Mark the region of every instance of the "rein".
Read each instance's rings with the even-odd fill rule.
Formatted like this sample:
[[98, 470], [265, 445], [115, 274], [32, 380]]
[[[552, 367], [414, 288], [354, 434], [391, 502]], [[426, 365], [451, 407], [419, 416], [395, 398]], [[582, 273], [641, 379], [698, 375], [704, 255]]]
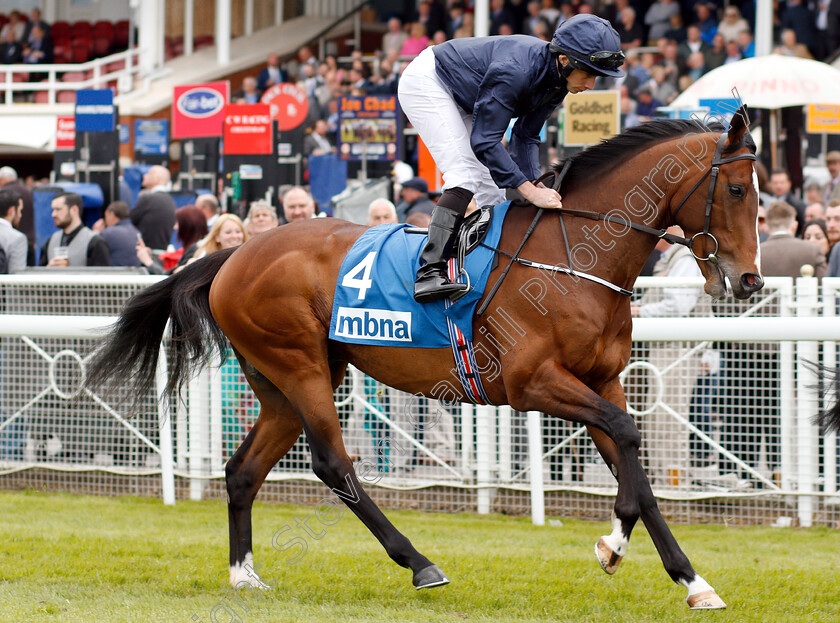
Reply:
[[[711, 213], [716, 185], [721, 165], [740, 160], [757, 160], [756, 155], [751, 153], [721, 158], [727, 134], [723, 133], [719, 138], [710, 167], [692, 187], [680, 202], [670, 218], [673, 224], [677, 215], [682, 207], [706, 179], [710, 179], [704, 215], [704, 230], [687, 238], [668, 233], [666, 229], [658, 229], [639, 224], [616, 216], [590, 211], [561, 208], [557, 210], [569, 265], [568, 268], [540, 263], [520, 258], [519, 254], [544, 212], [544, 208], [539, 208], [532, 222], [514, 254], [510, 254], [483, 244], [481, 245], [511, 259], [475, 315], [480, 317], [486, 310], [512, 265], [516, 263], [530, 267], [555, 271], [586, 279], [605, 286], [625, 296], [632, 296], [632, 291], [595, 276], [575, 270], [572, 263], [567, 233], [563, 219], [563, 214], [599, 221], [609, 221], [665, 240], [670, 243], [686, 246], [697, 261], [708, 261], [718, 267], [717, 253], [719, 249], [719, 243], [710, 230]], [[698, 237], [709, 237], [715, 248], [704, 257], [699, 256], [694, 249], [694, 244]], [[559, 175], [556, 175], [553, 187], [557, 192], [572, 162], [568, 159]], [[549, 172], [540, 177], [536, 183], [541, 182], [553, 173]]]

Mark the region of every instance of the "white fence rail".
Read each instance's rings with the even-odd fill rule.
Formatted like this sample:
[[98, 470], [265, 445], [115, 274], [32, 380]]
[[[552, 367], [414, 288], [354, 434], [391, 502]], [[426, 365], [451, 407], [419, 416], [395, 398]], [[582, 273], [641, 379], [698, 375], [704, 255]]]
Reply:
[[[840, 279], [768, 279], [766, 289], [751, 301], [709, 305], [707, 300], [688, 318], [638, 318], [634, 323], [634, 353], [622, 377], [630, 410], [643, 434], [642, 458], [665, 512], [681, 520], [735, 520], [747, 523], [793, 522], [805, 526], [839, 521], [837, 435], [821, 433], [812, 419], [832, 398], [819, 390], [820, 379], [806, 361], [836, 366], [840, 324], [836, 317]], [[233, 360], [200, 373], [170, 405], [170, 412], [153, 396], [144, 397], [142, 412], [132, 418], [119, 410], [116, 392], [92, 395], [78, 390], [99, 329], [112, 323], [126, 297], [159, 278], [85, 275], [37, 275], [0, 276], [0, 486], [43, 486], [112, 494], [136, 492], [159, 495], [172, 504], [177, 496], [198, 499], [223, 490], [224, 465], [254, 423], [259, 407]], [[351, 369], [335, 397], [348, 451], [358, 458], [357, 468], [379, 473], [374, 489], [386, 505], [530, 513], [535, 524], [543, 524], [547, 514], [599, 515], [609, 510], [615, 490], [613, 479], [587, 439], [585, 429], [536, 413], [521, 414], [506, 407], [449, 406], [395, 391]], [[295, 499], [314, 483], [303, 438], [270, 473], [268, 481]], [[638, 293], [702, 288], [702, 280], [639, 279]], [[165, 377], [165, 356], [158, 371], [159, 389]]]
[[[139, 57], [141, 53], [140, 48], [133, 48], [83, 63], [73, 64], [13, 64], [5, 65], [0, 68], [0, 77], [3, 81], [2, 88], [4, 93], [2, 103], [7, 106], [19, 103], [20, 98], [15, 95], [46, 93], [46, 100], [39, 103], [54, 104], [58, 102], [58, 92], [73, 92], [84, 89], [98, 89], [114, 87], [118, 103], [120, 96], [130, 93], [136, 87], [140, 71]], [[70, 81], [62, 81], [62, 76], [70, 72], [83, 74], [82, 80]], [[30, 73], [46, 77], [43, 81], [30, 81]]]

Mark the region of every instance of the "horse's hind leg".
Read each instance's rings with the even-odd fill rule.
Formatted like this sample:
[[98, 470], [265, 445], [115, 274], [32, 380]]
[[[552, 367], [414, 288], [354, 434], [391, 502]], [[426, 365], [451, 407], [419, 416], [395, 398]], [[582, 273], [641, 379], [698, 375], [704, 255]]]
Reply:
[[[628, 462], [633, 474], [630, 479], [633, 483], [640, 515], [660, 556], [666, 571], [673, 580], [688, 589], [687, 602], [692, 609], [724, 608], [725, 604], [707, 582], [696, 573], [687, 557], [681, 549], [660, 512], [646, 475], [638, 460]], [[636, 518], [631, 517], [621, 520], [616, 512], [612, 533], [601, 538], [596, 546], [596, 554], [603, 569], [610, 574], [614, 573], [626, 550]], [[616, 443], [604, 432], [592, 426], [586, 426], [599, 452], [611, 470], [616, 470], [619, 463], [619, 452]], [[626, 401], [620, 384], [616, 381], [604, 395], [611, 403], [626, 411]], [[631, 488], [619, 487], [619, 496], [631, 494]], [[616, 509], [626, 506], [626, 502], [617, 496]]]
[[413, 583], [416, 588], [428, 588], [448, 583], [448, 579], [443, 572], [415, 549], [408, 539], [397, 530], [361, 487], [353, 466], [343, 444], [338, 416], [333, 400], [331, 376], [335, 379], [336, 371], [331, 372], [325, 367], [316, 366], [301, 373], [288, 385], [287, 396], [303, 419], [306, 437], [311, 449], [313, 471], [347, 506], [366, 526], [381, 543], [389, 556], [399, 565], [411, 569], [413, 573]]
[[265, 478], [274, 465], [285, 455], [299, 437], [303, 426], [285, 395], [238, 354], [238, 359], [249, 383], [260, 401], [261, 409], [255, 425], [226, 465], [226, 483], [228, 498], [230, 549], [230, 582], [235, 587], [243, 582], [255, 586], [266, 588], [254, 567], [252, 549], [252, 531], [251, 512], [253, 502]]

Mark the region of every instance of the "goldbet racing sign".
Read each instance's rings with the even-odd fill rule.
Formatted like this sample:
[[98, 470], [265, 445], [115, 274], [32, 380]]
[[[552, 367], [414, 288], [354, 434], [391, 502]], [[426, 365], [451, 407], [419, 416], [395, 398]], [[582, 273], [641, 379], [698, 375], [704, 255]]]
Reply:
[[620, 131], [620, 97], [618, 91], [597, 91], [575, 94], [569, 94], [564, 100], [564, 146], [585, 146], [599, 143], [603, 139], [608, 139]]

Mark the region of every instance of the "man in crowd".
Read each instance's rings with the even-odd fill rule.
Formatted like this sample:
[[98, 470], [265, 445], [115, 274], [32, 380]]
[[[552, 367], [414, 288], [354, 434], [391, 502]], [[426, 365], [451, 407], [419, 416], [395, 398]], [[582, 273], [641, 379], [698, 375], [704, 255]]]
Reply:
[[769, 207], [777, 202], [784, 202], [790, 205], [796, 210], [799, 230], [804, 225], [805, 215], [805, 206], [803, 202], [792, 193], [792, 183], [788, 172], [784, 169], [777, 168], [771, 172], [770, 183], [770, 193], [764, 197], [765, 205]]
[[403, 183], [400, 193], [401, 200], [397, 207], [398, 216], [401, 222], [404, 222], [407, 217], [416, 212], [422, 212], [431, 215], [435, 207], [429, 196], [428, 184], [425, 179], [418, 177], [414, 177]]
[[175, 215], [176, 205], [169, 193], [171, 177], [169, 170], [163, 166], [155, 165], [143, 176], [142, 185], [144, 189], [131, 212], [131, 221], [140, 232], [146, 245], [154, 250], [162, 251], [166, 250], [171, 238], [176, 221]]
[[797, 227], [796, 218], [797, 214], [793, 206], [785, 202], [777, 201], [770, 205], [767, 211], [767, 223], [770, 234], [769, 239], [760, 245], [762, 274], [769, 276], [780, 276], [797, 277], [801, 276], [801, 267], [809, 264], [814, 267], [814, 277], [824, 277], [827, 270], [826, 260], [816, 245], [795, 237]]
[[815, 202], [807, 205], [805, 209], [805, 223], [815, 219], [825, 219], [826, 215], [826, 207], [820, 202]]
[[284, 216], [287, 223], [311, 219], [315, 216], [315, 205], [312, 196], [302, 187], [297, 186], [288, 190], [283, 197], [283, 204]]
[[402, 23], [399, 17], [391, 17], [388, 21], [388, 31], [382, 36], [381, 48], [382, 52], [386, 55], [395, 51], [398, 55], [403, 45], [408, 36], [407, 33], [402, 30]]
[[26, 235], [30, 245], [33, 245], [31, 255], [27, 256], [32, 260], [28, 264], [34, 264], [34, 241], [35, 237], [34, 220], [34, 205], [32, 193], [26, 185], [21, 182], [15, 169], [9, 166], [0, 167], [0, 187], [7, 190], [12, 190], [18, 193], [23, 200], [23, 213], [18, 228], [21, 231]]
[[23, 201], [20, 195], [14, 190], [0, 189], [0, 247], [4, 250], [7, 260], [7, 272], [14, 273], [25, 269], [27, 262], [28, 242], [26, 236], [16, 229], [21, 219], [23, 208]]
[[372, 201], [369, 206], [368, 211], [368, 215], [367, 226], [373, 226], [390, 223], [398, 223], [396, 211], [394, 204], [386, 198], [380, 198]]
[[100, 234], [108, 245], [112, 266], [140, 266], [140, 262], [137, 256], [136, 247], [140, 234], [131, 222], [129, 205], [121, 201], [115, 201], [106, 208], [104, 215], [104, 222], [106, 227]]
[[262, 69], [258, 75], [257, 82], [257, 88], [261, 94], [270, 87], [274, 85], [288, 81], [288, 76], [286, 71], [280, 67], [279, 58], [277, 54], [270, 54], [267, 60], [267, 64], [266, 68]]
[[60, 267], [109, 266], [111, 262], [107, 243], [90, 229], [84, 226], [81, 219], [83, 204], [81, 196], [74, 193], [61, 193], [52, 200], [52, 217], [55, 225], [60, 231], [55, 232], [43, 247], [40, 260], [41, 266]]
[[327, 137], [328, 131], [328, 126], [326, 120], [319, 119], [314, 122], [311, 132], [304, 136], [303, 147], [303, 152], [304, 156], [318, 156], [332, 153], [335, 150]]
[[826, 208], [826, 228], [831, 249], [829, 257], [828, 270], [827, 276], [840, 276], [840, 245], [836, 244], [840, 241], [840, 199], [836, 199], [829, 202]]
[[252, 76], [246, 76], [243, 80], [241, 89], [235, 92], [231, 97], [232, 102], [243, 104], [252, 104], [259, 103], [260, 99], [260, 93], [258, 89], [258, 80]]
[[826, 187], [824, 198], [824, 203], [828, 203], [834, 200], [840, 199], [840, 151], [829, 151], [826, 156], [826, 164], [830, 179]]
[[213, 225], [219, 217], [220, 213], [220, 207], [218, 199], [213, 195], [208, 193], [200, 195], [196, 198], [195, 204], [203, 213], [207, 222], [208, 232]]

